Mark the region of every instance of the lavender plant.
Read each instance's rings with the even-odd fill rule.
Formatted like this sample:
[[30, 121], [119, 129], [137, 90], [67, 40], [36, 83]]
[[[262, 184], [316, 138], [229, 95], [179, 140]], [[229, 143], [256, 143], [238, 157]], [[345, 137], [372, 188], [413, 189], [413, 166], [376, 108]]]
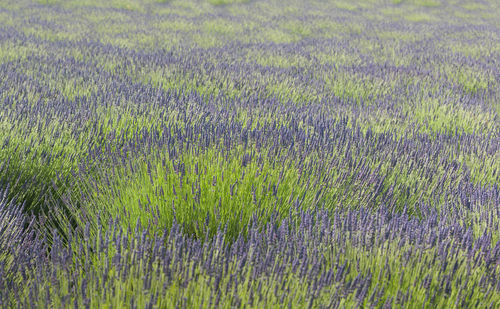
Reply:
[[[213, 237], [206, 236], [204, 241], [194, 239], [186, 235], [178, 224], [174, 223], [171, 230], [148, 237], [148, 229], [142, 229], [139, 223], [134, 230], [123, 230], [117, 220], [101, 225], [97, 237], [92, 237], [87, 224], [82, 238], [71, 238], [67, 246], [55, 235], [51, 253], [48, 257], [38, 251], [31, 252], [32, 258], [44, 262], [35, 266], [23, 265], [22, 272], [37, 279], [4, 289], [3, 294], [15, 294], [11, 301], [26, 307], [64, 306], [158, 307], [260, 307], [264, 306], [295, 307], [378, 307], [382, 306], [495, 307], [500, 301], [498, 292], [500, 243], [492, 244], [491, 231], [498, 223], [498, 209], [489, 208], [486, 215], [496, 217], [488, 226], [481, 227], [483, 234], [474, 238], [475, 224], [483, 224], [485, 219], [473, 220], [471, 226], [462, 225], [460, 216], [454, 215], [439, 218], [433, 209], [423, 208], [430, 213], [424, 221], [412, 220], [406, 213], [399, 214], [382, 209], [374, 213], [369, 210], [327, 212], [319, 209], [313, 212], [294, 209], [280, 222], [272, 221], [261, 227], [256, 217], [247, 225], [248, 237], [239, 236], [234, 242], [226, 243], [226, 230], [219, 229]], [[280, 215], [274, 212], [273, 219]]]

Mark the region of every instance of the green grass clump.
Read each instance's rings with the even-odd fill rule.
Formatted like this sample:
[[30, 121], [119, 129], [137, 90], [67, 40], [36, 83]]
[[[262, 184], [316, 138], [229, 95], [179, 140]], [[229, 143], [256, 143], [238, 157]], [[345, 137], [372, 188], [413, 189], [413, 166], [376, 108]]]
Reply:
[[97, 181], [89, 186], [94, 195], [92, 199], [94, 210], [85, 210], [91, 213], [104, 209], [112, 218], [118, 215], [122, 218], [124, 227], [133, 226], [139, 220], [143, 226], [151, 225], [157, 230], [169, 229], [175, 220], [184, 226], [186, 233], [201, 237], [208, 231], [214, 233], [218, 227], [227, 225], [229, 239], [242, 233], [241, 226], [245, 225], [254, 214], [258, 215], [262, 223], [268, 222], [270, 211], [274, 209], [283, 214], [287, 213], [294, 202], [305, 201], [305, 205], [314, 200], [314, 192], [303, 185], [297, 186], [301, 182], [301, 175], [291, 161], [276, 161], [264, 155], [257, 157], [255, 149], [246, 149], [238, 147], [228, 152], [212, 149], [183, 152], [177, 157], [172, 158], [166, 149], [138, 160], [130, 160], [123, 166], [116, 166], [110, 171], [104, 170]]

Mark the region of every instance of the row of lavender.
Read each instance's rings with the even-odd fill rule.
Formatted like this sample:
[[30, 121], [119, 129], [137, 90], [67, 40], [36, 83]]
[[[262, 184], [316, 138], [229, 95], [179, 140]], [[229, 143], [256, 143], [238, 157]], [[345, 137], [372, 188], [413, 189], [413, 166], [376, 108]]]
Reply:
[[[2, 227], [2, 253], [10, 258], [0, 264], [0, 305], [5, 308], [16, 304], [22, 307], [64, 307], [69, 306], [95, 308], [100, 306], [140, 308], [172, 308], [237, 307], [246, 306], [258, 308], [273, 306], [301, 308], [324, 307], [456, 307], [493, 308], [499, 304], [500, 279], [499, 274], [500, 242], [491, 248], [492, 229], [499, 229], [499, 210], [495, 208], [476, 210], [482, 213], [467, 226], [460, 223], [464, 218], [456, 214], [440, 216], [431, 208], [423, 208], [428, 213], [425, 220], [410, 219], [406, 213], [399, 214], [382, 209], [374, 213], [370, 210], [328, 212], [324, 210], [304, 211], [297, 208], [280, 221], [273, 221], [262, 227], [256, 219], [249, 224], [247, 236], [240, 235], [234, 242], [227, 243], [225, 230], [219, 230], [215, 236], [202, 241], [186, 236], [179, 225], [174, 224], [171, 230], [148, 237], [148, 231], [137, 226], [135, 231], [121, 229], [117, 221], [102, 222], [95, 236], [87, 223], [80, 238], [70, 235], [65, 243], [55, 232], [50, 254], [45, 243], [31, 233], [16, 231], [24, 216], [11, 205], [3, 203], [0, 209], [1, 223], [5, 217], [16, 224]], [[487, 230], [480, 237], [474, 238], [473, 228], [486, 223]]]
[[[499, 267], [500, 144], [498, 115], [500, 46], [495, 41], [500, 32], [486, 12], [496, 10], [494, 1], [465, 20], [455, 17], [440, 23], [442, 10], [390, 4], [352, 10], [330, 2], [290, 3], [290, 10], [283, 12], [281, 4], [270, 1], [216, 8], [194, 1], [159, 3], [135, 1], [116, 9], [89, 2], [54, 2], [50, 5], [25, 1], [0, 4], [0, 184], [4, 188], [0, 218], [0, 306], [42, 307], [51, 306], [173, 307], [305, 306], [322, 307], [382, 306], [479, 307], [497, 306], [500, 302]], [[429, 19], [381, 22], [377, 18], [402, 8], [415, 19], [421, 15]]]

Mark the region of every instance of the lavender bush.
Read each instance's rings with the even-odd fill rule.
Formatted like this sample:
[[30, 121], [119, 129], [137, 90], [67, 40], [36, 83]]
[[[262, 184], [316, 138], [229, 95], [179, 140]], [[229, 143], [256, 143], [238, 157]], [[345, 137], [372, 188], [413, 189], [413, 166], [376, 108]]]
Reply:
[[0, 2], [0, 307], [227, 308], [239, 307], [356, 308], [491, 308], [500, 307], [500, 30], [497, 17], [500, 7], [496, 1], [440, 0], [315, 1], [233, 0], [115, 0], [111, 1], [14, 0]]

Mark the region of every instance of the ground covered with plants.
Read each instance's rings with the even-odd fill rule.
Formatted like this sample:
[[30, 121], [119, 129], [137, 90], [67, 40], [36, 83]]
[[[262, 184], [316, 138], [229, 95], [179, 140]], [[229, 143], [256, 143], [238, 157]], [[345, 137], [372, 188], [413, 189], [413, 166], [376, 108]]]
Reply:
[[500, 308], [500, 29], [500, 2], [493, 0], [246, 0], [38, 0], [5, 0], [0, 3], [0, 308]]

